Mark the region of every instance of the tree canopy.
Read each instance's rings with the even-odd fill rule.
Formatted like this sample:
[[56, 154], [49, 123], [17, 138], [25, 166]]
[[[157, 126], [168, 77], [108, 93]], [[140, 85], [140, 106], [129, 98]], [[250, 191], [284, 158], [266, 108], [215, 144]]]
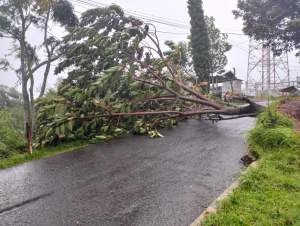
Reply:
[[[216, 26], [214, 17], [205, 16], [205, 21], [207, 25], [208, 34], [210, 46], [209, 55], [209, 61], [210, 61], [209, 65], [211, 65], [210, 69], [210, 73], [215, 73], [224, 69], [228, 62], [227, 58], [226, 53], [231, 50], [232, 46], [228, 43], [228, 35], [222, 33]], [[193, 54], [191, 45], [191, 41], [190, 36], [188, 41], [183, 41], [176, 43], [172, 41], [168, 41], [165, 43], [171, 50], [164, 53], [168, 55], [171, 53], [176, 55], [180, 54], [180, 57], [178, 63], [182, 68], [187, 77], [194, 77], [195, 73], [193, 66]]]
[[227, 58], [226, 53], [231, 50], [232, 46], [228, 43], [228, 35], [226, 34], [221, 33], [221, 32], [215, 25], [215, 21], [214, 17], [210, 17], [206, 16], [205, 19], [207, 25], [209, 41], [210, 45], [209, 57], [210, 63], [210, 71], [211, 73], [215, 73], [219, 71], [224, 69], [228, 62]]
[[250, 104], [242, 108], [227, 108], [221, 103], [216, 102], [201, 94], [200, 90], [188, 85], [182, 66], [186, 61], [185, 55], [186, 49], [184, 45], [177, 45], [172, 42], [165, 42], [170, 51], [163, 52], [154, 25], [146, 24], [135, 18], [125, 15], [122, 9], [115, 5], [109, 7], [92, 9], [82, 14], [78, 27], [70, 29], [70, 33], [64, 38], [64, 56], [62, 61], [56, 69], [56, 73], [68, 70], [68, 75], [59, 86], [57, 94], [52, 94], [39, 100], [38, 129], [37, 143], [41, 145], [54, 143], [62, 140], [77, 139], [104, 139], [129, 132], [143, 134], [147, 134], [152, 137], [161, 136], [157, 129], [176, 124], [177, 120], [197, 116], [212, 120], [219, 120], [224, 119], [222, 115], [236, 117], [243, 117], [256, 115], [258, 109], [256, 105], [247, 99], [240, 99]]
[[210, 44], [208, 34], [207, 25], [205, 19], [202, 0], [188, 0], [188, 9], [191, 19], [190, 24], [191, 22], [191, 32], [190, 36], [191, 42], [191, 46], [193, 61], [194, 69], [197, 76], [200, 82], [209, 81], [210, 69], [211, 65], [210, 64]]
[[[25, 130], [28, 141], [28, 149], [31, 153], [31, 146], [32, 128], [35, 128], [34, 124], [35, 118], [35, 99], [34, 95], [35, 81], [35, 77], [36, 73], [39, 69], [44, 68], [43, 81], [39, 96], [42, 97], [44, 95], [49, 74], [52, 62], [56, 61], [62, 54], [62, 50], [60, 47], [60, 41], [52, 35], [49, 35], [49, 24], [51, 20], [55, 21], [68, 28], [76, 25], [78, 21], [73, 11], [72, 5], [67, 0], [0, 0], [0, 38], [6, 38], [15, 41], [13, 46], [15, 55], [20, 61], [19, 68], [14, 69], [20, 76], [22, 88], [24, 115]], [[31, 32], [33, 27], [42, 30], [43, 34], [43, 42], [41, 45], [34, 43], [33, 45], [28, 39], [28, 33]], [[0, 60], [0, 68], [6, 70], [11, 67], [7, 60]], [[37, 52], [41, 47], [45, 49], [46, 55], [44, 58], [40, 58]]]
[[4, 109], [2, 108], [13, 107], [11, 106], [22, 104], [22, 99], [21, 95], [15, 88], [11, 88], [6, 86], [0, 85], [0, 108]]
[[237, 18], [242, 18], [244, 22], [244, 32], [259, 41], [263, 41], [265, 45], [271, 46], [274, 52], [279, 55], [284, 51], [290, 51], [294, 49], [298, 50], [298, 55], [300, 48], [300, 0], [238, 0], [238, 9], [233, 12]]

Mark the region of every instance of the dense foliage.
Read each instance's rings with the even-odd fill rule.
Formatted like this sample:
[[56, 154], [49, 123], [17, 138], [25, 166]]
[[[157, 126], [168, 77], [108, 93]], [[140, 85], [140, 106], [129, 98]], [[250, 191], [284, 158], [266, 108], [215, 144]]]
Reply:
[[282, 52], [291, 50], [295, 48], [299, 51], [300, 47], [300, 0], [267, 0], [263, 1], [259, 0], [239, 0], [238, 5], [238, 10], [234, 11], [234, 14], [238, 17], [242, 18], [244, 22], [244, 32], [257, 40], [263, 41], [267, 45], [271, 45], [273, 49], [277, 54], [281, 54]]
[[15, 106], [20, 104], [22, 103], [21, 99], [22, 100], [21, 94], [14, 88], [9, 87], [1, 85], [0, 86], [0, 108], [5, 108]]
[[227, 58], [226, 53], [231, 50], [232, 46], [228, 43], [228, 35], [226, 34], [221, 33], [221, 32], [216, 26], [214, 17], [210, 17], [206, 16], [205, 19], [207, 26], [209, 41], [209, 45], [210, 49], [209, 53], [210, 67], [210, 71], [211, 73], [215, 73], [224, 69], [228, 62]]
[[[34, 92], [35, 88], [35, 80], [38, 73], [41, 77], [41, 69], [43, 69], [42, 85], [40, 90], [39, 97], [42, 97], [45, 93], [47, 82], [51, 67], [51, 63], [59, 59], [63, 51], [60, 47], [60, 41], [52, 35], [49, 35], [49, 27], [51, 21], [59, 22], [63, 26], [67, 28], [77, 25], [77, 19], [72, 6], [68, 1], [64, 0], [0, 0], [0, 38], [11, 39], [13, 44], [11, 53], [19, 60], [18, 68], [13, 68], [6, 59], [0, 59], [0, 69], [4, 70], [11, 69], [17, 73], [22, 87], [22, 101], [24, 112], [24, 120], [25, 124], [24, 131], [26, 134], [28, 146], [28, 152], [32, 153], [32, 134], [34, 134], [36, 113], [35, 98]], [[43, 35], [43, 43], [31, 43], [28, 39], [28, 34], [34, 29], [40, 29]], [[43, 58], [37, 51], [43, 49]]]
[[[207, 25], [208, 34], [209, 38], [209, 48], [210, 46], [209, 57], [210, 73], [215, 73], [224, 70], [224, 69], [228, 62], [227, 58], [226, 53], [231, 50], [232, 46], [228, 43], [228, 35], [222, 33], [216, 26], [214, 17], [205, 16], [205, 21]], [[177, 63], [181, 65], [182, 69], [186, 74], [186, 76], [191, 77], [195, 77], [195, 73], [193, 65], [193, 53], [191, 43], [190, 38], [187, 42], [183, 41], [178, 43], [177, 44], [171, 41], [167, 41], [166, 44], [174, 54], [174, 51], [180, 52], [180, 57]], [[169, 54], [170, 50], [165, 53]]]
[[23, 130], [24, 122], [23, 124], [23, 119], [22, 100], [21, 95], [18, 91], [13, 88], [5, 87], [7, 86], [0, 85], [0, 159], [7, 158], [23, 149], [25, 144]]
[[284, 127], [293, 128], [293, 121], [280, 113], [273, 109], [273, 107], [270, 107], [268, 110], [263, 113], [260, 114], [257, 119], [257, 125], [259, 125], [265, 128]]
[[208, 32], [203, 9], [203, 5], [202, 0], [188, 0], [188, 8], [191, 19], [191, 35], [190, 37], [191, 41], [191, 45], [193, 60], [194, 69], [197, 76], [200, 82], [205, 82], [209, 81], [210, 69], [211, 65], [210, 64], [210, 45]]
[[[146, 48], [139, 46], [145, 38], [149, 28], [138, 20], [125, 15], [121, 8], [114, 5], [108, 8], [102, 8], [89, 10], [83, 14], [79, 27], [75, 28], [65, 39], [67, 51], [63, 62], [59, 64], [56, 74], [70, 67], [68, 78], [63, 81], [58, 90], [58, 95], [51, 95], [39, 101], [41, 108], [38, 117], [40, 124], [37, 138], [40, 144], [52, 143], [59, 140], [72, 139], [104, 139], [131, 131], [144, 134], [148, 132], [150, 136], [156, 136], [160, 134], [154, 129], [161, 121], [155, 122], [155, 116], [146, 116], [139, 120], [136, 116], [122, 118], [118, 117], [112, 118], [100, 117], [115, 112], [128, 112], [142, 110], [159, 110], [160, 106], [155, 100], [146, 102], [140, 101], [146, 98], [154, 97], [162, 93], [160, 89], [153, 87], [149, 87], [133, 79], [134, 74], [137, 70], [145, 75], [140, 74], [140, 79], [149, 73], [134, 62], [141, 60], [145, 64], [155, 64], [156, 69], [163, 67], [162, 62], [150, 58], [150, 52], [143, 54]], [[163, 124], [174, 124], [174, 120], [166, 120]], [[172, 108], [172, 104], [168, 103], [169, 108]]]
[[273, 105], [264, 112], [259, 115], [257, 120], [257, 124], [256, 128], [250, 131], [249, 138], [250, 145], [253, 151], [253, 154], [257, 155], [261, 154], [256, 151], [259, 150], [273, 150], [271, 151], [277, 150], [281, 148], [291, 148], [295, 147], [295, 145], [299, 144], [299, 136], [294, 132], [293, 125], [293, 121], [280, 113], [276, 111], [276, 107], [277, 106]]
[[226, 109], [223, 105], [210, 99], [201, 93], [202, 87], [192, 87], [184, 67], [188, 60], [186, 56], [187, 46], [181, 43], [177, 44], [169, 41], [165, 43], [169, 50], [163, 53], [154, 25], [146, 24], [135, 18], [126, 16], [120, 7], [113, 5], [106, 8], [98, 8], [89, 10], [83, 14], [77, 27], [69, 29], [70, 33], [64, 38], [64, 58], [56, 69], [56, 74], [68, 70], [68, 76], [61, 83], [56, 94], [52, 93], [38, 101], [39, 112], [38, 117], [37, 144], [41, 145], [57, 143], [62, 140], [83, 139], [90, 139], [101, 140], [131, 132], [141, 134], [147, 134], [152, 137], [162, 136], [157, 129], [176, 124], [177, 120], [195, 116], [200, 116], [210, 120], [221, 120], [223, 115], [239, 117], [254, 116], [258, 110], [257, 105], [245, 98], [240, 99], [250, 104], [242, 108]]
[[21, 129], [19, 129], [20, 125], [17, 124], [17, 120], [14, 120], [14, 118], [11, 113], [6, 110], [0, 110], [0, 159], [9, 157], [13, 154], [24, 149], [25, 143], [24, 136]]

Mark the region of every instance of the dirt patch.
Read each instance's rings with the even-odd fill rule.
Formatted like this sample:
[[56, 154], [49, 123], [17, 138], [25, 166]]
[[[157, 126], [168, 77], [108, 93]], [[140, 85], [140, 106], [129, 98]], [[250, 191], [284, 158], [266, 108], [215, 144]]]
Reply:
[[279, 111], [284, 114], [288, 116], [293, 119], [294, 119], [295, 123], [295, 129], [298, 131], [300, 131], [300, 99], [296, 100], [287, 100], [282, 103], [279, 108]]

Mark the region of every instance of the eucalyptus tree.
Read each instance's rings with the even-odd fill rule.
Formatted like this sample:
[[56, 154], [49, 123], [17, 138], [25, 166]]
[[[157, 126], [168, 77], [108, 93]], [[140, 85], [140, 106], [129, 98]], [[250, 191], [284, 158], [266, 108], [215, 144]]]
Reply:
[[[51, 63], [58, 59], [61, 56], [60, 41], [56, 39], [53, 35], [49, 35], [49, 24], [51, 20], [56, 21], [67, 27], [76, 25], [77, 19], [73, 12], [72, 4], [64, 0], [0, 0], [0, 38], [5, 38], [13, 40], [13, 48], [15, 48], [15, 54], [18, 58], [20, 62], [20, 67], [15, 71], [20, 75], [22, 87], [25, 129], [26, 135], [28, 142], [28, 151], [32, 153], [32, 132], [34, 117], [34, 77], [38, 70], [44, 68], [43, 81], [39, 96], [42, 97], [45, 92], [48, 76], [50, 71]], [[36, 50], [41, 47], [28, 41], [28, 35], [34, 27], [42, 30], [44, 36], [42, 46], [45, 50], [47, 56], [40, 60]], [[2, 63], [7, 69], [8, 62], [3, 60]]]

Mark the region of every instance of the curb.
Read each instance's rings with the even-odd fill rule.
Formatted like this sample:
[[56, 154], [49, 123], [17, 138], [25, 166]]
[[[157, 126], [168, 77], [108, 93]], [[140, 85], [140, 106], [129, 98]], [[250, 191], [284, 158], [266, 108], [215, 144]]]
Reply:
[[[202, 214], [189, 226], [201, 226], [204, 221], [209, 215], [217, 213], [217, 206], [220, 201], [222, 201], [227, 198], [233, 193], [235, 189], [239, 187], [240, 183], [240, 178], [239, 178], [229, 186], [214, 202], [210, 204], [208, 208], [202, 212]], [[250, 165], [248, 167], [241, 175], [245, 174], [249, 169], [254, 168], [257, 166], [257, 162], [258, 161], [254, 162]]]

